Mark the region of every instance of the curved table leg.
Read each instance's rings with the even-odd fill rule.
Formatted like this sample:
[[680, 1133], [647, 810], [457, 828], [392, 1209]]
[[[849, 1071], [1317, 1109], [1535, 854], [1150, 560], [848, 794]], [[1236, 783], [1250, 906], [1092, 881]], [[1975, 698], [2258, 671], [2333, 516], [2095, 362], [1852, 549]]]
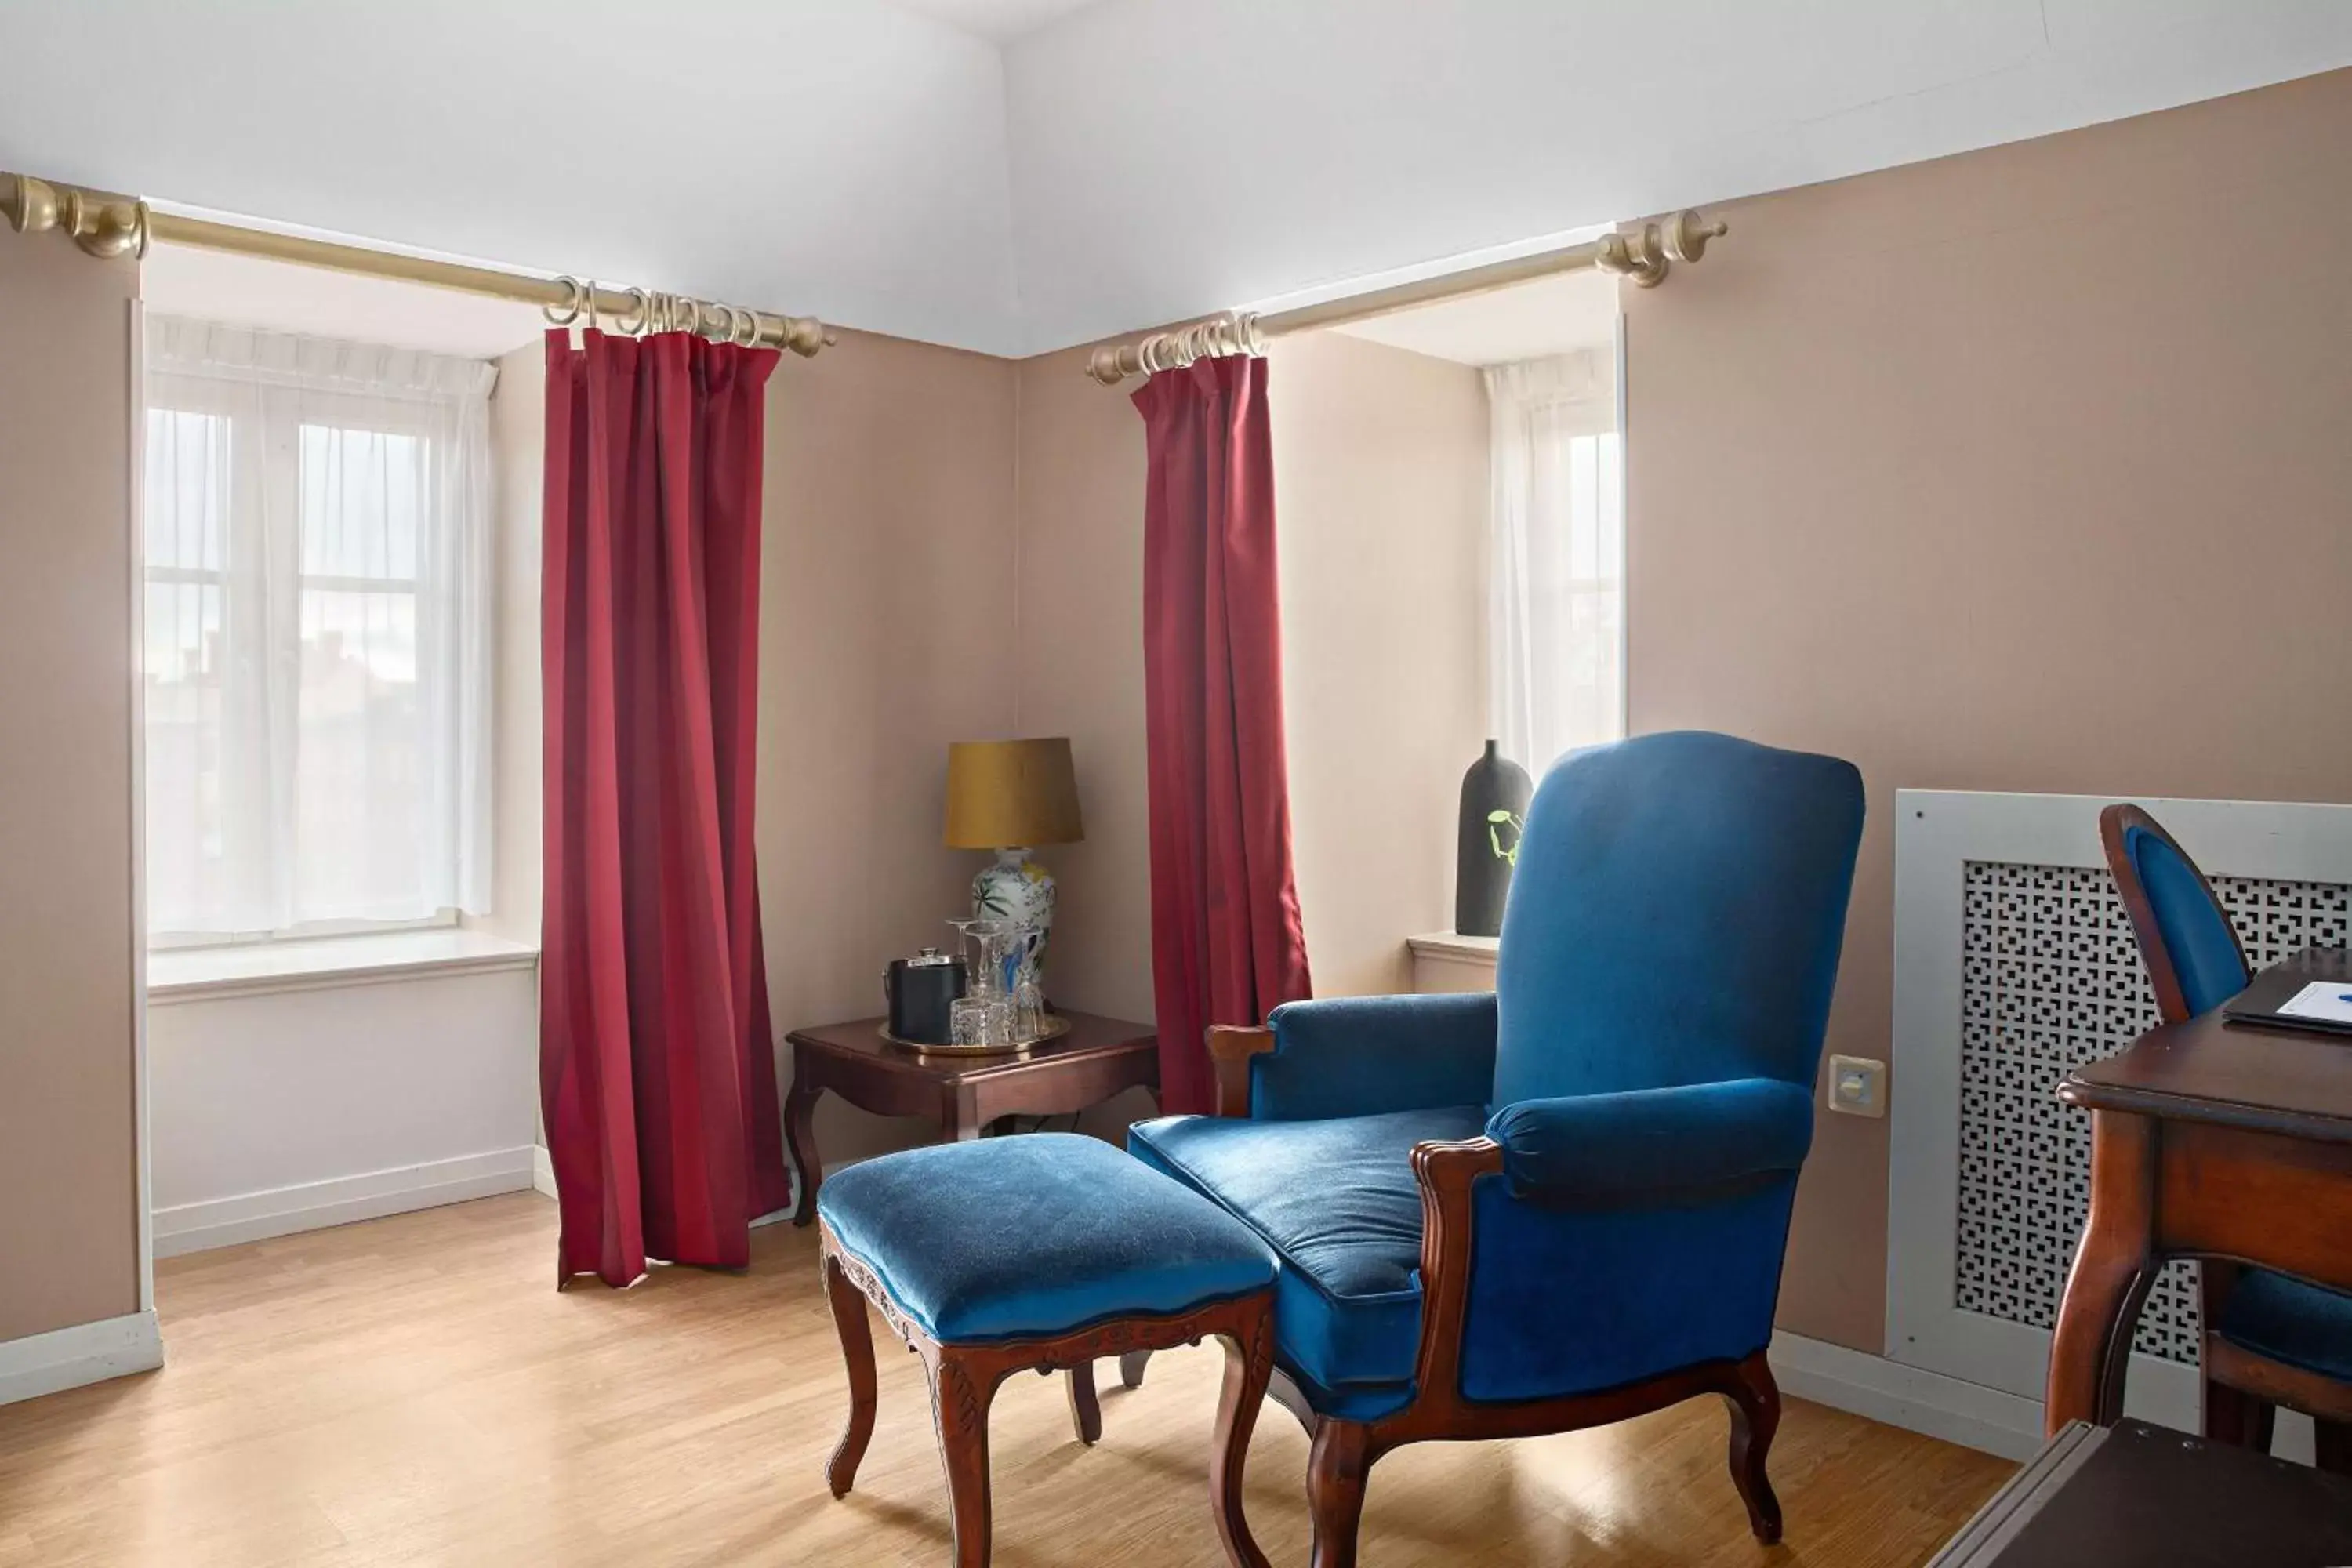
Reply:
[[2109, 1425], [2120, 1416], [2124, 1381], [2136, 1320], [2159, 1261], [2152, 1257], [2157, 1130], [2150, 1119], [2125, 1112], [2094, 1110], [2090, 1215], [2068, 1277], [2053, 1342], [2045, 1399], [2045, 1435], [2054, 1435], [2071, 1420]]
[[791, 1220], [797, 1226], [806, 1226], [815, 1216], [817, 1194], [822, 1179], [822, 1167], [814, 1133], [814, 1108], [823, 1089], [810, 1085], [804, 1068], [796, 1061], [793, 1080], [784, 1103], [784, 1131], [788, 1156], [794, 1179], [794, 1199]]

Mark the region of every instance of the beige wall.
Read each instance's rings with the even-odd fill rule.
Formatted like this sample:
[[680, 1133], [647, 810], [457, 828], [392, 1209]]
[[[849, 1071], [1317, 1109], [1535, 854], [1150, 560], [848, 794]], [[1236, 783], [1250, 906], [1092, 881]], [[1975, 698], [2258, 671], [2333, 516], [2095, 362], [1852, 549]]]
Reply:
[[[1014, 734], [1016, 535], [1013, 521], [1014, 374], [1011, 362], [847, 331], [841, 345], [812, 361], [787, 358], [770, 383], [762, 559], [758, 847], [772, 1000], [777, 1029], [879, 1013], [887, 958], [952, 941], [944, 920], [969, 908], [969, 881], [983, 858], [942, 848], [944, 771], [950, 741]], [[820, 1106], [816, 1134], [828, 1162], [914, 1140], [915, 1127], [884, 1124], [829, 1096]]]
[[[1476, 756], [1483, 730], [1483, 552], [1488, 423], [1476, 371], [1332, 333], [1277, 342], [1270, 363], [1292, 816], [1303, 918], [1318, 994], [1404, 990], [1406, 936], [1451, 924], [1452, 823], [1462, 773]], [[1020, 504], [1023, 596], [1019, 721], [1024, 732], [1073, 737], [1087, 840], [1052, 853], [1062, 890], [1055, 943], [1054, 992], [1075, 1005], [1146, 1019], [1152, 1016], [1141, 630], [1141, 519], [1145, 462], [1141, 422], [1127, 395], [1086, 380], [1081, 351], [1025, 361], [1020, 368]]]
[[[1698, 725], [1851, 757], [1864, 770], [1871, 806], [1829, 1049], [1885, 1058], [1890, 1027], [1892, 792], [1905, 786], [2335, 801], [2352, 799], [2352, 738], [2344, 689], [2352, 659], [2352, 212], [2343, 201], [2352, 131], [2352, 71], [2214, 102], [1727, 206], [1733, 237], [1654, 292], [1628, 289], [1630, 721], [1638, 731]], [[1780, 1315], [1787, 1328], [1874, 1351], [1882, 1346], [1888, 1123], [1825, 1115], [1802, 1189]]]
[[140, 1305], [133, 1077], [135, 926], [132, 900], [133, 561], [131, 533], [131, 325], [136, 264], [94, 260], [58, 236], [0, 236], [0, 1341], [137, 1311]]
[[1325, 995], [1396, 993], [1412, 988], [1406, 936], [1451, 928], [1459, 786], [1485, 738], [1485, 571], [1490, 433], [1483, 380], [1475, 369], [1328, 331], [1276, 342], [1270, 359], [1284, 636], [1284, 682], [1297, 879], [1316, 990]]

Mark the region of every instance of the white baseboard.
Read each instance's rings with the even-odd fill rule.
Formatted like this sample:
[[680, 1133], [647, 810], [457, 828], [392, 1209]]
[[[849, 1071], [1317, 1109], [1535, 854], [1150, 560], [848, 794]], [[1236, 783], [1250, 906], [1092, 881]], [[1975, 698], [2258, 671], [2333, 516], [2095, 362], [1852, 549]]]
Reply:
[[524, 1146], [155, 1210], [153, 1217], [154, 1254], [163, 1258], [310, 1230], [485, 1196], [530, 1189], [536, 1184], [534, 1148]]
[[0, 1405], [163, 1366], [163, 1353], [156, 1313], [148, 1310], [49, 1331], [0, 1343]]
[[1777, 1382], [1786, 1394], [2004, 1458], [2021, 1460], [2037, 1453], [2042, 1446], [2042, 1406], [2040, 1402], [1828, 1342], [1776, 1330], [1768, 1354]]
[[[559, 1195], [549, 1152], [544, 1145], [534, 1145], [531, 1150], [531, 1177], [530, 1184], [533, 1190], [551, 1199]], [[790, 1207], [752, 1219], [752, 1229], [784, 1222], [790, 1217]], [[836, 1166], [827, 1165], [825, 1171], [828, 1176]]]

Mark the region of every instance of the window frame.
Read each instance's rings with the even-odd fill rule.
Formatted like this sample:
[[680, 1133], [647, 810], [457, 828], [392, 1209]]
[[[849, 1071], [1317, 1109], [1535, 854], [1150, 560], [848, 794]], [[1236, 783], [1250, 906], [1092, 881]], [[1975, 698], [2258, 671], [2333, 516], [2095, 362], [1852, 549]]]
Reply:
[[[226, 386], [207, 387], [204, 376], [167, 370], [178, 385], [168, 400], [154, 400], [152, 376], [145, 381], [139, 413], [142, 451], [152, 432], [148, 421], [160, 413], [225, 420], [231, 470], [220, 567], [157, 566], [147, 561], [146, 487], [141, 486], [141, 631], [137, 643], [142, 685], [146, 675], [145, 591], [153, 584], [210, 586], [221, 590], [224, 629], [232, 617], [232, 553], [237, 543], [236, 466], [241, 461], [254, 465], [253, 481], [269, 496], [263, 509], [282, 500], [295, 521], [285, 540], [249, 541], [247, 548], [289, 552], [283, 574], [291, 602], [287, 620], [296, 650], [301, 644], [301, 595], [309, 589], [373, 594], [405, 593], [411, 598], [421, 640], [427, 579], [420, 558], [407, 578], [368, 578], [302, 572], [302, 431], [310, 427], [415, 439], [438, 461], [434, 395], [389, 391], [355, 393], [263, 382], [252, 389], [260, 399], [296, 399], [296, 416], [284, 422], [291, 449], [272, 452], [266, 433], [240, 432], [253, 414], [246, 401]], [[457, 928], [463, 911], [446, 904], [427, 916], [405, 919], [333, 918], [246, 931], [146, 930], [146, 951], [163, 952], [241, 947]], [[383, 405], [417, 404], [413, 418], [385, 417]], [[365, 416], [353, 405], [363, 400], [376, 406]], [[142, 783], [142, 818], [149, 808]], [[462, 590], [451, 584], [452, 599], [462, 597]]]

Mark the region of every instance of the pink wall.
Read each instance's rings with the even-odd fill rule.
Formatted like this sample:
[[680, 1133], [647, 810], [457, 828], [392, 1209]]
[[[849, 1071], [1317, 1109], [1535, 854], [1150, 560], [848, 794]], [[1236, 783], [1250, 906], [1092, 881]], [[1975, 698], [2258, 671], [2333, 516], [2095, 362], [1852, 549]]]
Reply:
[[[2352, 734], [2344, 691], [2352, 649], [2352, 297], [2346, 289], [2352, 70], [2218, 101], [1720, 207], [1732, 237], [1657, 290], [1627, 289], [1630, 719], [1636, 731], [1704, 726], [1851, 757], [1864, 769], [1871, 810], [1828, 1048], [1885, 1059], [1890, 1029], [1893, 792], [1902, 786], [2334, 801], [2352, 800]], [[1787, 1328], [1875, 1352], [1883, 1342], [1888, 1122], [1824, 1115], [1801, 1193], [1780, 1315]]]
[[136, 931], [132, 900], [133, 593], [131, 520], [131, 325], [138, 276], [134, 262], [93, 260], [60, 236], [0, 234], [0, 1342], [140, 1310], [133, 1076]]

